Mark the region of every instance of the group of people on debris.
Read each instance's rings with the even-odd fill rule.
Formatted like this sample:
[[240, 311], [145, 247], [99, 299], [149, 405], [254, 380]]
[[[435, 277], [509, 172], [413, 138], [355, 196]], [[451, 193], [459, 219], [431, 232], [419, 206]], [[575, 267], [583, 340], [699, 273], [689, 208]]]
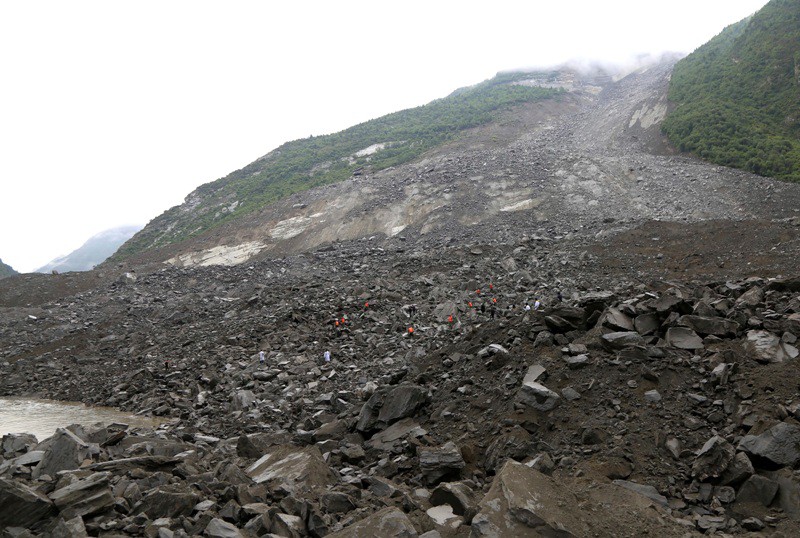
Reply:
[[[346, 328], [349, 321], [349, 316], [345, 313], [333, 319], [332, 323], [336, 336], [340, 336]], [[479, 309], [482, 314], [486, 314], [487, 308], [487, 300], [482, 300], [479, 308], [474, 306], [475, 301], [468, 299], [467, 305], [474, 315]], [[530, 302], [526, 301], [523, 308], [523, 312], [537, 311], [542, 308], [542, 303], [537, 297], [531, 306]], [[408, 304], [402, 308], [408, 318], [412, 320], [416, 317], [417, 311], [417, 304]], [[494, 319], [497, 315], [497, 297], [492, 297], [488, 307], [490, 319]], [[331, 351], [325, 350], [323, 354], [323, 361], [328, 364], [331, 360]], [[415, 330], [413, 324], [407, 328], [406, 336], [411, 337], [415, 336]], [[266, 353], [262, 349], [259, 353], [259, 363], [264, 364], [266, 361]], [[563, 301], [563, 296], [560, 290], [556, 290], [556, 301], [559, 303]], [[449, 314], [447, 320], [449, 324], [455, 323], [454, 314]], [[513, 304], [506, 307], [510, 313], [516, 308]], [[476, 289], [475, 292], [476, 297], [481, 297], [481, 289]], [[371, 306], [368, 301], [363, 304], [365, 310]], [[494, 285], [489, 283], [489, 288], [490, 292], [494, 292]]]

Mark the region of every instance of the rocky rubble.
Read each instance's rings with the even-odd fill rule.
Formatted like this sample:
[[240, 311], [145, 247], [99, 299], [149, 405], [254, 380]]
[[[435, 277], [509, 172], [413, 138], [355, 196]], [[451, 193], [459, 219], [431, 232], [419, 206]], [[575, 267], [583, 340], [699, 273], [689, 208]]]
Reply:
[[[794, 470], [800, 462], [800, 407], [795, 380], [800, 283], [795, 278], [695, 284], [672, 282], [605, 293], [572, 291], [567, 303], [551, 302], [535, 312], [520, 307], [533, 294], [516, 275], [498, 275], [489, 283], [433, 274], [392, 290], [389, 281], [333, 287], [320, 280], [296, 283], [289, 294], [267, 293], [252, 269], [224, 269], [183, 297], [176, 279], [198, 277], [196, 272], [172, 269], [71, 298], [72, 309], [53, 304], [35, 325], [4, 321], [4, 342], [10, 333], [30, 351], [48, 344], [50, 351], [4, 361], [0, 386], [5, 394], [35, 394], [115, 405], [163, 417], [164, 424], [154, 431], [117, 425], [96, 429], [73, 425], [40, 442], [25, 433], [4, 436], [0, 464], [0, 521], [9, 536], [327, 536], [519, 536], [566, 531], [575, 536], [611, 535], [642, 520], [658, 535], [797, 529], [800, 518], [800, 480]], [[106, 336], [79, 340], [61, 328], [67, 323], [92, 333], [98, 325]], [[456, 319], [441, 321], [440, 304], [455, 304]], [[175, 304], [161, 306], [160, 286]], [[268, 350], [266, 363], [258, 362], [258, 347]], [[322, 360], [323, 349], [332, 349], [332, 361]]]

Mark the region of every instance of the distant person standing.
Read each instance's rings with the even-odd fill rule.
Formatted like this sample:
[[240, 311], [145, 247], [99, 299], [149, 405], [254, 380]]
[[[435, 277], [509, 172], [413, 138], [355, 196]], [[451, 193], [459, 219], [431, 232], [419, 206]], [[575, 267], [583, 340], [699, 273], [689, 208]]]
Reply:
[[537, 310], [541, 307], [541, 303], [537, 298], [534, 303], [533, 309], [536, 310]]
[[326, 350], [324, 353], [324, 360], [326, 363], [331, 361], [331, 354], [329, 350]]
[[265, 352], [266, 351], [263, 350], [259, 351], [259, 360], [260, 364], [264, 364], [265, 362], [266, 357], [265, 356]]
[[559, 289], [557, 292], [557, 297], [556, 297], [558, 302], [561, 303], [563, 300], [563, 296], [561, 291]]

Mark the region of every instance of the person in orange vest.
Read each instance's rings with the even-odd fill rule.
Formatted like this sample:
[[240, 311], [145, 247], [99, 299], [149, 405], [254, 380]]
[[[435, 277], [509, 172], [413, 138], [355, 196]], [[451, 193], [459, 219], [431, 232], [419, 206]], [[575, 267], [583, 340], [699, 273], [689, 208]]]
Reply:
[[471, 309], [473, 307], [473, 303], [470, 301], [469, 300], [468, 305]]
[[449, 315], [448, 320], [449, 323], [453, 323], [453, 316], [451, 315]]
[[413, 327], [409, 327], [408, 330], [408, 334], [409, 336], [413, 336], [414, 334], [414, 329]]
[[493, 284], [490, 283], [489, 286], [490, 291], [494, 289]]
[[480, 289], [476, 289], [476, 292], [474, 292], [478, 295], [480, 295], [481, 290]]
[[365, 302], [364, 306], [365, 308], [369, 308], [369, 302], [367, 302], [369, 301]]
[[497, 299], [496, 298], [492, 298], [492, 302], [495, 303], [497, 303]]

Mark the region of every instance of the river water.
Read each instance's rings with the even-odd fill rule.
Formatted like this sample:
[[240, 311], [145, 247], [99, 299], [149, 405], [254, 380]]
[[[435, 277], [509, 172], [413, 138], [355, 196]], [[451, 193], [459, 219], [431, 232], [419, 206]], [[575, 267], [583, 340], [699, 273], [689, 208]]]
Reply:
[[149, 417], [138, 416], [108, 407], [92, 407], [76, 402], [68, 402], [23, 398], [1, 397], [0, 402], [0, 436], [10, 433], [33, 433], [40, 442], [54, 434], [57, 428], [77, 424], [89, 427], [99, 424], [123, 423], [133, 427], [155, 427], [162, 421]]

